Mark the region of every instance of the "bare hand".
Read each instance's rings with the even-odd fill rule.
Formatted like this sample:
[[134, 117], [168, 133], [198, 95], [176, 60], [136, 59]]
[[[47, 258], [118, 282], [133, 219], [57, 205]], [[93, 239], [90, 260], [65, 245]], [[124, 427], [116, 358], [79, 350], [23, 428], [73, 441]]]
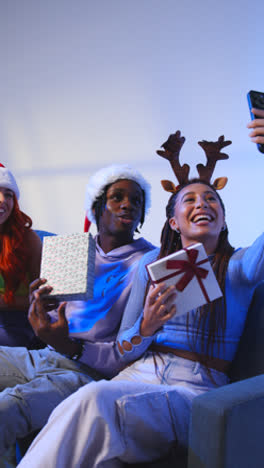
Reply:
[[42, 304], [46, 311], [50, 311], [55, 309], [58, 307], [59, 303], [56, 299], [51, 298], [47, 295], [52, 291], [52, 287], [48, 286], [44, 287], [42, 287], [47, 281], [48, 280], [42, 278], [38, 278], [31, 283], [29, 287], [29, 304], [31, 304], [34, 299], [34, 292], [41, 288], [42, 294]]
[[252, 142], [260, 144], [264, 144], [264, 110], [257, 109], [253, 108], [252, 113], [258, 117], [260, 118], [258, 118], [253, 120], [248, 123], [247, 127], [254, 130], [250, 132], [249, 137], [250, 137]]
[[175, 286], [171, 286], [167, 289], [164, 283], [162, 283], [157, 286], [151, 286], [147, 295], [140, 332], [142, 336], [151, 336], [162, 326], [175, 315], [176, 311], [176, 307], [173, 301], [175, 300], [176, 294]]
[[[45, 283], [46, 280], [39, 279], [30, 284], [30, 304], [28, 316], [31, 325], [35, 333], [43, 342], [52, 346], [58, 351], [63, 353], [67, 353], [70, 345], [71, 345], [71, 341], [69, 337], [69, 332], [68, 323], [65, 316], [65, 309], [66, 303], [59, 304], [58, 313], [58, 320], [52, 323], [46, 309], [50, 309], [50, 302], [44, 296], [50, 292], [52, 288], [48, 286], [37, 287]], [[47, 305], [47, 300], [48, 302], [48, 308]]]

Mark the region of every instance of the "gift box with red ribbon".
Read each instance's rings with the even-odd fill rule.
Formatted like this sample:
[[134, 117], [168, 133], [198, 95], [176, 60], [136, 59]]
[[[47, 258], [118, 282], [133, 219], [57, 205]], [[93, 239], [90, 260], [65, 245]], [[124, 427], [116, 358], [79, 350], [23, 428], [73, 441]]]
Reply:
[[147, 265], [147, 269], [152, 283], [156, 285], [164, 281], [167, 286], [176, 285], [176, 296], [175, 303], [177, 307], [177, 315], [183, 314], [189, 311], [212, 301], [222, 296], [222, 292], [217, 281], [202, 243], [197, 243], [152, 263]]

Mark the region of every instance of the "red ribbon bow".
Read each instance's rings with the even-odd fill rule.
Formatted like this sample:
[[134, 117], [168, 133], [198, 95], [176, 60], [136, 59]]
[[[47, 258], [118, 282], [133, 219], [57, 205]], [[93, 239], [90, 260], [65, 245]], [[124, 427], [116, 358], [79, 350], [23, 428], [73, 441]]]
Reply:
[[176, 274], [185, 273], [176, 284], [176, 288], [182, 292], [190, 282], [194, 276], [196, 276], [202, 291], [207, 302], [211, 302], [209, 298], [203, 283], [202, 280], [206, 278], [209, 272], [205, 269], [198, 266], [208, 261], [207, 258], [196, 263], [196, 261], [198, 254], [198, 249], [184, 249], [188, 256], [188, 260], [167, 260], [166, 265], [167, 269], [177, 269], [181, 270], [175, 273]]

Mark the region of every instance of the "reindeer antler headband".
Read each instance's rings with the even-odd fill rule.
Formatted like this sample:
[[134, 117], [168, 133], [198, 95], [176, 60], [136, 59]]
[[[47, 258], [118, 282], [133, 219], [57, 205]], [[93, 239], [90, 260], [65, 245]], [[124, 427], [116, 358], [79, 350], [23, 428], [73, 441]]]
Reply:
[[[162, 180], [161, 183], [164, 189], [169, 192], [175, 193], [179, 190], [180, 186], [189, 182], [189, 175], [190, 167], [188, 164], [180, 165], [179, 158], [180, 151], [185, 141], [185, 137], [181, 136], [181, 131], [176, 131], [176, 133], [169, 136], [168, 140], [160, 146], [166, 151], [158, 150], [156, 154], [168, 160], [178, 181], [181, 184], [177, 186], [172, 182], [167, 180]], [[225, 141], [224, 136], [220, 136], [216, 142], [211, 142], [203, 140], [198, 142], [205, 152], [207, 159], [207, 163], [205, 167], [203, 164], [197, 164], [197, 170], [199, 174], [199, 179], [209, 184], [217, 161], [227, 159], [230, 157], [226, 154], [219, 151], [223, 148], [233, 143], [229, 140]], [[221, 177], [214, 180], [212, 185], [216, 191], [224, 188], [227, 182], [227, 177]]]

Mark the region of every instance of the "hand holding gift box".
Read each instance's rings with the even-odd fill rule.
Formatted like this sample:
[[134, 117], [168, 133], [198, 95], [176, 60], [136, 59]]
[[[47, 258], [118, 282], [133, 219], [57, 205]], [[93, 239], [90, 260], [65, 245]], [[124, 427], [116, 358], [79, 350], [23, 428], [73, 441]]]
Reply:
[[93, 292], [95, 265], [95, 242], [90, 233], [77, 233], [76, 234], [52, 236], [53, 237], [44, 237], [41, 266], [41, 278], [45, 278], [47, 282], [45, 286], [49, 285], [53, 288], [49, 296], [60, 301], [87, 300], [93, 298]]
[[222, 296], [222, 293], [210, 264], [204, 248], [201, 243], [197, 243], [152, 263], [147, 266], [148, 273], [153, 284], [158, 284], [164, 282], [167, 286], [176, 285], [177, 295], [175, 301], [178, 316], [198, 307], [210, 302]]

